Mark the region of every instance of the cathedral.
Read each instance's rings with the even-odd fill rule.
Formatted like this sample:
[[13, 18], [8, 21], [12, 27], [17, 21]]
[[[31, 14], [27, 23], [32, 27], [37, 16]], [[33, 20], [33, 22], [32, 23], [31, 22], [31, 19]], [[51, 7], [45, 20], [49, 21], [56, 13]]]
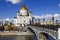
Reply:
[[14, 26], [20, 27], [24, 27], [30, 25], [32, 20], [32, 12], [28, 12], [28, 9], [24, 4], [17, 13], [17, 17], [14, 17]]

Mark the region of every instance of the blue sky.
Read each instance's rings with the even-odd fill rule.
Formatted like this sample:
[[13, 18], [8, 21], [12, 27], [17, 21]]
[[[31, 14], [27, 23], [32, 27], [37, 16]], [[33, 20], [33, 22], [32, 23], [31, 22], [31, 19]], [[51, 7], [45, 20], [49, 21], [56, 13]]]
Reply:
[[54, 15], [55, 14], [60, 14], [60, 0], [16, 0], [18, 1], [14, 0], [13, 1], [11, 0], [0, 0], [0, 18], [11, 18], [15, 17], [17, 12], [24, 3], [28, 8], [30, 12], [31, 10], [32, 12], [32, 14], [35, 15], [41, 15], [39, 16], [43, 15], [48, 14]]

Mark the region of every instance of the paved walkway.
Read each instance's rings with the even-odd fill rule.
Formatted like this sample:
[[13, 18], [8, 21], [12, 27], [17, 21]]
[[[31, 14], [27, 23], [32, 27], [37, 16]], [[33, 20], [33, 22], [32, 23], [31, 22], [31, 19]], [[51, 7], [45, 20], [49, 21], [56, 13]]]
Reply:
[[0, 32], [0, 35], [33, 35], [33, 32], [32, 34], [30, 30], [26, 31], [28, 32], [21, 32], [23, 31], [19, 32], [18, 31], [12, 32], [14, 31], [10, 32]]

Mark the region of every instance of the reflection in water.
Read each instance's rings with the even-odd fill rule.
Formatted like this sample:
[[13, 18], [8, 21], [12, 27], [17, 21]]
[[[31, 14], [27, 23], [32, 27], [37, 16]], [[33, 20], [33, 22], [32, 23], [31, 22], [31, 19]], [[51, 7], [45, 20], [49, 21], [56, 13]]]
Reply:
[[23, 35], [18, 36], [14, 35], [15, 36], [0, 36], [0, 40], [33, 40], [33, 36], [31, 35], [28, 36], [27, 34], [27, 36]]
[[[20, 36], [14, 35], [10, 35], [8, 36], [0, 36], [0, 40], [37, 40], [37, 39], [36, 35], [18, 35]], [[54, 40], [52, 37], [48, 36], [48, 40]]]

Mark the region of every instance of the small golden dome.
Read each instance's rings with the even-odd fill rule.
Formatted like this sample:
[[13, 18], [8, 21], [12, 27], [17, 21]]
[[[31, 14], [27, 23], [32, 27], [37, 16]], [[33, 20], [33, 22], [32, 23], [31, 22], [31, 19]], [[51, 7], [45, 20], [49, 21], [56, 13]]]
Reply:
[[27, 8], [24, 4], [21, 8], [21, 10], [27, 10]]

